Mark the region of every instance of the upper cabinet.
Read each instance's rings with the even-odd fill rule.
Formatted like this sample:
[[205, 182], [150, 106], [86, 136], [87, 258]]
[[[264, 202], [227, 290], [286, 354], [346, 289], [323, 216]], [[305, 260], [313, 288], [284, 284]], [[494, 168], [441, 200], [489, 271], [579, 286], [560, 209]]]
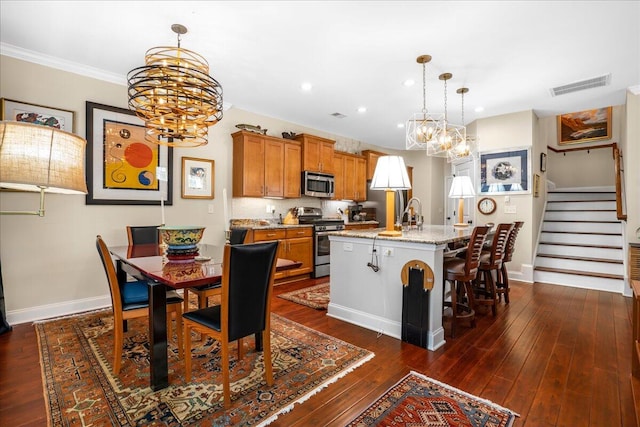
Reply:
[[301, 154], [300, 143], [245, 131], [233, 133], [233, 197], [300, 197], [300, 172]]
[[366, 159], [366, 165], [367, 169], [366, 174], [366, 180], [372, 180], [375, 170], [377, 163], [379, 157], [389, 155], [385, 153], [372, 150], [362, 150], [362, 154]]
[[302, 170], [325, 173], [334, 173], [333, 163], [334, 149], [335, 141], [311, 135], [301, 134], [294, 138], [302, 143]]
[[366, 201], [366, 160], [364, 156], [341, 152], [334, 152], [334, 159], [335, 193], [335, 199], [341, 199], [357, 201]]

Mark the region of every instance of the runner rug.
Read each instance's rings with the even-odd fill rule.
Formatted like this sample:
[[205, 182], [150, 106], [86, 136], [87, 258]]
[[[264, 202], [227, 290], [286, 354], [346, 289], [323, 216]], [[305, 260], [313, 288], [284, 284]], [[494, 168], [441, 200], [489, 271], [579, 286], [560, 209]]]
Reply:
[[457, 426], [484, 427], [507, 427], [512, 425], [517, 414], [509, 410], [415, 372], [412, 372], [396, 384], [350, 423], [347, 427], [380, 426], [410, 426], [433, 427]]
[[147, 323], [144, 319], [130, 320], [125, 338], [122, 369], [118, 377], [112, 375], [113, 352], [112, 317], [110, 309], [72, 317], [62, 318], [36, 324], [45, 396], [50, 426], [133, 426], [137, 425], [154, 426], [249, 426], [266, 425], [301, 402], [372, 358], [373, 353], [308, 328], [272, 313], [272, 352], [274, 384], [271, 388], [264, 383], [262, 352], [255, 353], [253, 338], [246, 338], [245, 343], [250, 349], [240, 362], [234, 357], [238, 353], [231, 345], [231, 377], [232, 407], [225, 411], [223, 405], [219, 344], [209, 338], [194, 343], [192, 383], [184, 381], [184, 361], [179, 359], [174, 337], [169, 344], [169, 387], [154, 393], [149, 386], [149, 369]]
[[316, 309], [327, 309], [330, 299], [330, 287], [329, 283], [322, 284], [278, 295], [281, 298]]

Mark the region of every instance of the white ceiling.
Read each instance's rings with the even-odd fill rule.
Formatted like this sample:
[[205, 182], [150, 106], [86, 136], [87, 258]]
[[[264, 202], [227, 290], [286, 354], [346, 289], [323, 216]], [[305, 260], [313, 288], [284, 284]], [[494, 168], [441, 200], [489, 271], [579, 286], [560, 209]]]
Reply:
[[[471, 90], [465, 96], [465, 123], [481, 118], [531, 109], [540, 117], [625, 103], [626, 89], [640, 84], [640, 1], [411, 1], [283, 1], [279, 2], [129, 1], [1, 1], [0, 6], [0, 53], [88, 74], [125, 84], [127, 71], [143, 64], [146, 50], [156, 46], [175, 46], [178, 40], [169, 27], [176, 22], [185, 25], [190, 31], [182, 37], [182, 47], [202, 54], [210, 63], [210, 74], [223, 85], [225, 104], [383, 147], [404, 149], [404, 130], [396, 127], [422, 108], [422, 66], [415, 61], [419, 55], [428, 54], [434, 58], [427, 66], [427, 108], [432, 113], [444, 113], [444, 86], [437, 76], [445, 71], [454, 74], [448, 85], [448, 113], [451, 123], [461, 122], [461, 99], [455, 89], [465, 86]], [[611, 85], [552, 98], [549, 88], [611, 73]], [[313, 83], [312, 91], [304, 93], [300, 88], [302, 82]], [[413, 88], [402, 85], [407, 78], [417, 81]], [[340, 120], [330, 115], [337, 112], [347, 116]], [[361, 105], [367, 108], [366, 114], [356, 112]], [[485, 107], [483, 112], [473, 111], [479, 106]]]

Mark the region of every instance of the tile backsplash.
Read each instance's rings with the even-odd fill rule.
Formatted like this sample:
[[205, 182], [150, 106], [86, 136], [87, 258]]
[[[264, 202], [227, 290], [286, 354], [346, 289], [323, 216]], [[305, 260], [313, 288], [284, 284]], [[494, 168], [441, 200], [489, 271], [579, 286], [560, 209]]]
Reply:
[[[330, 217], [336, 217], [340, 216], [338, 209], [341, 209], [343, 213], [349, 205], [354, 203], [347, 201], [334, 201], [311, 197], [304, 197], [297, 199], [279, 199], [257, 198], [233, 198], [231, 204], [230, 219], [257, 219], [278, 220], [281, 213], [284, 219], [290, 208], [302, 206], [307, 207], [314, 207], [323, 209], [323, 216]], [[273, 212], [267, 212], [268, 207], [272, 208]]]

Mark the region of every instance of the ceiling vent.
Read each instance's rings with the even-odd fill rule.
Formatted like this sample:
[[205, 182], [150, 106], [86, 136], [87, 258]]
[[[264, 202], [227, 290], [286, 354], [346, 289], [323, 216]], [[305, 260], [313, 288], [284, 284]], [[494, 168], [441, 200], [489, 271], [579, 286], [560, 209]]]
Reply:
[[341, 113], [337, 112], [333, 113], [330, 115], [336, 118], [343, 119], [341, 118], [346, 118], [347, 116]]
[[606, 86], [610, 84], [611, 74], [607, 74], [605, 75], [596, 77], [553, 88], [550, 89], [552, 96], [556, 96], [589, 89], [599, 87]]

